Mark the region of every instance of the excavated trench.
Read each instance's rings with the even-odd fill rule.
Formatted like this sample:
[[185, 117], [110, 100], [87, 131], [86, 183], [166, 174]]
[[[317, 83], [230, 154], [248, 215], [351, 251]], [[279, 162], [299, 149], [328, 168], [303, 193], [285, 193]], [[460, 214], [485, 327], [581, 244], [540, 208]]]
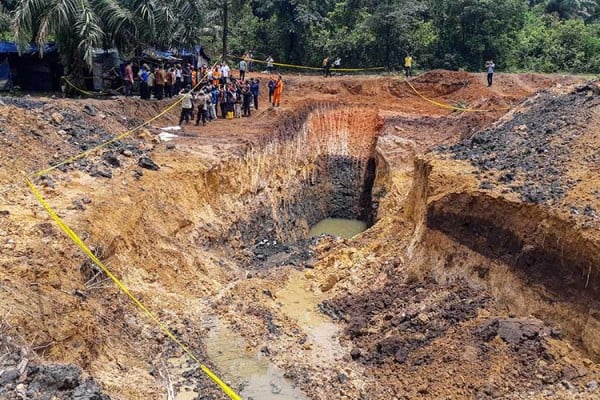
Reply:
[[[360, 108], [323, 105], [313, 105], [282, 123], [270, 137], [245, 149], [239, 157], [204, 171], [194, 186], [194, 194], [203, 200], [193, 202], [190, 215], [196, 215], [182, 232], [189, 232], [199, 253], [209, 251], [235, 263], [240, 270], [252, 274], [281, 266], [312, 267], [316, 259], [310, 246], [316, 242], [308, 236], [309, 228], [325, 218], [359, 219], [371, 226], [378, 217], [379, 204], [383, 199], [372, 193], [375, 179], [386, 181], [387, 166], [379, 163], [386, 158], [375, 150], [384, 123], [376, 112]], [[598, 288], [593, 267], [597, 258], [592, 247], [559, 219], [550, 219], [542, 209], [483, 196], [454, 194], [432, 201], [427, 197], [429, 167], [417, 161], [412, 175], [413, 189], [403, 206], [406, 218], [418, 224], [414, 236], [424, 236], [424, 241], [412, 240], [407, 252], [429, 252], [428, 232], [440, 232], [493, 262], [480, 265], [466, 265], [466, 275], [475, 273], [491, 293], [500, 282], [487, 276], [495, 261], [511, 266], [510, 273], [523, 278], [525, 285], [542, 286], [549, 294], [535, 294], [536, 302], [548, 304], [559, 303], [572, 312], [570, 319], [563, 320], [546, 309], [530, 310], [543, 320], [554, 322], [565, 329], [575, 340], [581, 340], [591, 355], [595, 352], [595, 315], [589, 308], [597, 309]], [[259, 307], [253, 311], [263, 320], [270, 334], [276, 335], [281, 327], [274, 323], [274, 311]], [[263, 375], [249, 379], [250, 385], [272, 381], [273, 365], [263, 367]], [[437, 249], [447, 266], [455, 267], [451, 247]], [[229, 324], [213, 314], [212, 319], [223, 329], [222, 337], [229, 334]], [[242, 394], [256, 396], [269, 391], [269, 387]], [[290, 393], [295, 393], [289, 383], [283, 381], [278, 385]], [[302, 303], [302, 308], [317, 310], [317, 298], [314, 303]], [[321, 325], [326, 327], [330, 339], [338, 329], [332, 325]], [[236, 366], [216, 364], [221, 371], [235, 370]], [[325, 350], [328, 338], [314, 340]], [[295, 334], [310, 335], [310, 328], [305, 327]], [[255, 355], [240, 355], [251, 363]], [[241, 337], [236, 337], [242, 350], [245, 346]], [[211, 304], [223, 305], [217, 300], [208, 300]], [[407, 232], [398, 232], [398, 241]], [[330, 359], [339, 357], [331, 350]], [[206, 346], [210, 347], [211, 339], [207, 339]], [[393, 188], [378, 191], [382, 194]], [[228, 346], [218, 341], [217, 346]], [[304, 317], [297, 317], [300, 324]]]
[[[600, 306], [599, 266], [598, 243], [585, 236], [585, 231], [573, 228], [573, 223], [559, 217], [546, 207], [520, 202], [515, 202], [481, 193], [450, 193], [427, 203], [424, 216], [427, 228], [442, 233], [456, 242], [485, 257], [489, 262], [484, 264], [464, 262], [456, 257], [458, 252], [449, 251], [442, 256], [444, 268], [459, 269], [488, 286], [500, 302], [504, 302], [512, 311], [521, 314], [530, 314], [561, 327], [574, 343], [583, 345], [583, 349], [591, 358], [600, 359], [597, 331]], [[421, 180], [426, 182], [429, 170], [421, 165]]]
[[[489, 301], [488, 292], [519, 315], [533, 314], [562, 327], [596, 359], [600, 359], [597, 331], [600, 324], [597, 244], [540, 206], [514, 203], [477, 192], [448, 194], [429, 199], [430, 164], [413, 160], [417, 152], [411, 144], [398, 141], [397, 154], [384, 154], [376, 147], [385, 124], [373, 108], [313, 104], [292, 115], [285, 115], [271, 134], [235, 147], [227, 159], [182, 171], [164, 168], [150, 180], [133, 181], [143, 189], [132, 199], [126, 189], [115, 197], [136, 207], [107, 208], [104, 199], [97, 200], [90, 235], [107, 247], [103, 258], [154, 309], [169, 311], [160, 314], [182, 339], [230, 384], [265, 384], [260, 388], [234, 387], [246, 397], [268, 398], [279, 389], [280, 398], [305, 398], [283, 376], [306, 389], [317, 383], [334, 388], [325, 398], [343, 388], [352, 371], [354, 386], [347, 398], [363, 398], [362, 386], [397, 379], [397, 365], [403, 365], [407, 376], [437, 358], [428, 353], [421, 362], [397, 351], [402, 345], [416, 353], [438, 338], [464, 321], [470, 322]], [[146, 329], [127, 305], [115, 304], [105, 318], [96, 320], [97, 325], [109, 326], [114, 341], [91, 345], [104, 334], [91, 331], [85, 367], [113, 392], [136, 398], [158, 393], [162, 389], [144, 361], [129, 367], [128, 376], [139, 376], [138, 386], [156, 385], [143, 394], [119, 386], [123, 360], [150, 358], [156, 367], [163, 353], [174, 356], [177, 374], [184, 376], [175, 385], [181, 395], [177, 399], [195, 398], [192, 390], [218, 398], [222, 393], [170, 345], [166, 345], [160, 333]], [[382, 218], [378, 232], [347, 246], [345, 242], [317, 261], [314, 249], [318, 240], [310, 237], [309, 229], [325, 218], [361, 220], [369, 227]], [[520, 296], [535, 300], [536, 307], [516, 308], [506, 296], [527, 286], [535, 291]], [[339, 325], [322, 315], [342, 308], [356, 311], [355, 318], [341, 317]], [[465, 280], [454, 280], [447, 294], [443, 282], [448, 271], [462, 269]], [[428, 270], [428, 278], [419, 283], [409, 278], [416, 263]], [[380, 365], [388, 378], [365, 378], [361, 373]], [[88, 300], [104, 305], [115, 293], [107, 290]], [[309, 356], [288, 362], [281, 353], [308, 351]], [[503, 268], [523, 286], [507, 289], [507, 275], [497, 272]], [[138, 353], [98, 356], [120, 346]], [[125, 343], [141, 336], [147, 347]], [[331, 376], [331, 369], [340, 365], [352, 366]], [[124, 325], [111, 319], [112, 314], [126, 316]], [[373, 355], [368, 363], [363, 357], [369, 347]], [[341, 281], [347, 291], [331, 289]], [[452, 241], [472, 251], [466, 255]], [[112, 218], [94, 218], [108, 211]], [[200, 155], [189, 164], [206, 161]], [[140, 266], [131, 260], [148, 260]], [[558, 306], [566, 312], [552, 314]], [[240, 369], [252, 370], [241, 377]], [[168, 160], [169, 152], [157, 155]], [[255, 361], [259, 375], [253, 377]]]
[[[277, 253], [284, 258], [279, 260], [279, 264], [285, 264], [284, 253], [290, 254], [297, 250], [289, 247], [307, 241], [310, 228], [320, 221], [329, 218], [334, 218], [363, 221], [367, 227], [372, 225], [378, 205], [378, 199], [373, 199], [372, 190], [376, 175], [375, 148], [382, 120], [375, 113], [356, 108], [338, 108], [327, 106], [314, 106], [303, 115], [284, 124], [275, 136], [247, 152], [242, 159], [208, 173], [205, 179], [209, 187], [219, 190], [214, 195], [223, 203], [237, 204], [238, 210], [227, 209], [221, 219], [228, 222], [224, 229], [213, 230], [214, 224], [199, 224], [198, 245], [210, 247], [221, 246], [238, 255], [242, 249], [251, 249], [253, 257], [247, 259], [246, 266], [251, 268]], [[223, 176], [232, 176], [231, 170], [237, 172], [233, 180], [223, 181]]]

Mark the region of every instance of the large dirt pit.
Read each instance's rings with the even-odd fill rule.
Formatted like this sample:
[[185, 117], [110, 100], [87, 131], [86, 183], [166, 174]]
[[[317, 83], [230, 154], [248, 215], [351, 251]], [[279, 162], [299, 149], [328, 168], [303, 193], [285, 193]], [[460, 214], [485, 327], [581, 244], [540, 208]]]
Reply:
[[[399, 77], [287, 77], [282, 107], [273, 109], [263, 104], [251, 118], [213, 121], [205, 127], [186, 126], [169, 138], [161, 128], [175, 124], [177, 109], [120, 140], [55, 169], [33, 180], [50, 206], [116, 276], [182, 343], [244, 399], [596, 399], [600, 397], [600, 153], [600, 85], [573, 77], [499, 74], [493, 88], [486, 88], [484, 75], [433, 70], [410, 81], [426, 100]], [[153, 117], [169, 104], [121, 98], [107, 99], [3, 98], [0, 107], [0, 249], [0, 399], [227, 399], [227, 395], [67, 237], [29, 190], [24, 177], [101, 144]], [[368, 229], [348, 240], [332, 236], [309, 237], [310, 228], [325, 218], [364, 220]], [[485, 112], [463, 112], [452, 107], [489, 110]]]

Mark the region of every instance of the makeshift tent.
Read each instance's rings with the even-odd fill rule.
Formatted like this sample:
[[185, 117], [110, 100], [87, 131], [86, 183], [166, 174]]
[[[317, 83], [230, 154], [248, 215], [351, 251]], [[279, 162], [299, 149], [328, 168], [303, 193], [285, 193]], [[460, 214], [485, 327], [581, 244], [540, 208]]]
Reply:
[[11, 89], [12, 86], [17, 86], [24, 90], [37, 91], [47, 91], [58, 90], [59, 86], [59, 80], [62, 73], [62, 68], [58, 60], [58, 55], [55, 44], [46, 44], [43, 49], [44, 56], [41, 58], [39, 52], [40, 48], [36, 45], [29, 45], [20, 55], [16, 44], [12, 42], [0, 42], [0, 62], [2, 66], [0, 69], [0, 89], [4, 90]]
[[121, 83], [120, 65], [122, 60], [117, 49], [112, 49], [95, 49], [93, 52], [92, 79], [92, 86], [88, 88], [98, 91], [117, 88]]
[[10, 90], [12, 86], [12, 82], [11, 78], [10, 67], [8, 60], [9, 59], [4, 59], [4, 60], [0, 65], [0, 90]]
[[173, 64], [183, 62], [188, 63], [188, 62], [197, 67], [204, 65], [209, 65], [211, 59], [204, 51], [203, 47], [201, 45], [197, 45], [191, 50], [181, 48], [179, 49], [173, 49], [169, 51], [161, 51], [153, 49], [149, 49], [144, 52], [141, 58], [142, 60], [151, 64], [156, 62], [169, 63]]

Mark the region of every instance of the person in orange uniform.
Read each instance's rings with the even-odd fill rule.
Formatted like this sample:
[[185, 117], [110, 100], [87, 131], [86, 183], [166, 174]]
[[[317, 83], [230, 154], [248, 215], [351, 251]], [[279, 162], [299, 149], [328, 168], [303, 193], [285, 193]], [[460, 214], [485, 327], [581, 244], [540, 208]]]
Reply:
[[214, 67], [213, 74], [213, 84], [214, 86], [218, 86], [220, 82], [221, 76], [220, 68], [220, 64], [218, 64]]
[[273, 96], [273, 107], [279, 107], [284, 84], [283, 83], [282, 77], [280, 74], [279, 76], [275, 86]]

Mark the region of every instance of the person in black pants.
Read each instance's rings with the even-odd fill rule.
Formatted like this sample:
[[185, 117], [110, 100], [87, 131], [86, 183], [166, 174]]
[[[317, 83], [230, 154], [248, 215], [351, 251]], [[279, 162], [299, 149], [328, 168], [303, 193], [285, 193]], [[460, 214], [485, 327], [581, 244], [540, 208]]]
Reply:
[[251, 115], [251, 103], [253, 95], [251, 91], [251, 86], [249, 85], [245, 85], [242, 89], [243, 103], [243, 116], [246, 117], [250, 117]]
[[205, 126], [208, 119], [208, 107], [213, 97], [205, 92], [202, 92], [202, 94], [199, 98], [199, 102], [197, 110], [197, 114], [196, 121], [195, 125], [198, 126], [201, 119], [202, 121], [202, 125]]
[[250, 85], [250, 91], [252, 95], [254, 103], [254, 106], [255, 110], [258, 110], [258, 99], [260, 86], [259, 81], [258, 79], [252, 80], [251, 78]]
[[493, 77], [495, 66], [493, 60], [491, 60], [486, 62], [487, 73], [487, 77], [488, 87], [492, 86], [493, 81]]
[[276, 83], [273, 77], [270, 77], [270, 79], [268, 83], [269, 95], [269, 104], [273, 103], [272, 102], [272, 98], [274, 93], [274, 88], [275, 90]]

